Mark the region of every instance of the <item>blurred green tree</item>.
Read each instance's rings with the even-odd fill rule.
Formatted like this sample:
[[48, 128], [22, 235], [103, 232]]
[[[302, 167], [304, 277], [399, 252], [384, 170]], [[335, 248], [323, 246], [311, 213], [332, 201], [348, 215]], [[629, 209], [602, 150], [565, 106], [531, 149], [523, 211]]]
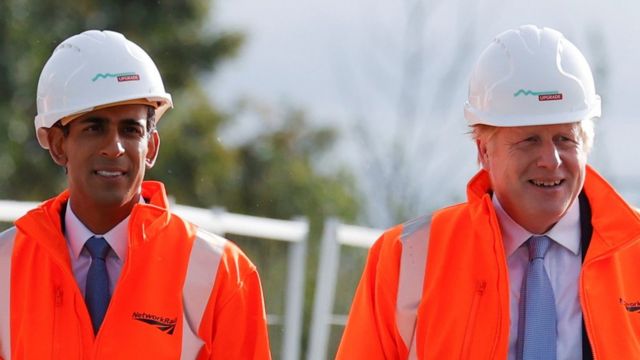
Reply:
[[[106, 2], [59, 0], [4, 0], [0, 5], [0, 109], [0, 196], [34, 200], [49, 197], [64, 187], [64, 175], [52, 162], [46, 152], [39, 148], [32, 129], [33, 117], [36, 113], [35, 98], [38, 77], [43, 66], [56, 45], [69, 36], [87, 29], [111, 29], [121, 32], [147, 50], [160, 69], [167, 89], [175, 95], [185, 97], [184, 93], [198, 89], [197, 82], [198, 76], [207, 71], [213, 71], [221, 62], [230, 58], [238, 51], [243, 39], [242, 34], [207, 30], [210, 25], [211, 0], [176, 0], [142, 1], [118, 0]], [[215, 108], [209, 106], [213, 119], [218, 118]], [[169, 113], [167, 122], [173, 121], [175, 116]]]

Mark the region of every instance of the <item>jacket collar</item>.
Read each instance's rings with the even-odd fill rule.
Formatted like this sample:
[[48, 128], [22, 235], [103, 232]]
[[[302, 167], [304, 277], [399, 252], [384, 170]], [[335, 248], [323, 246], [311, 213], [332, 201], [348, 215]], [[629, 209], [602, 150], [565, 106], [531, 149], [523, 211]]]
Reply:
[[[57, 196], [42, 203], [15, 222], [16, 226], [20, 231], [40, 244], [61, 260], [70, 263], [66, 240], [63, 235], [61, 214], [64, 210], [69, 197], [69, 191], [65, 190]], [[129, 241], [130, 245], [136, 242], [145, 241], [160, 232], [169, 221], [171, 216], [167, 209], [168, 203], [163, 183], [153, 181], [144, 181], [141, 192], [148, 204], [136, 204], [132, 210], [129, 228]], [[145, 229], [133, 232], [132, 229]]]
[[164, 186], [161, 182], [155, 181], [145, 181], [142, 185], [142, 189], [141, 193], [143, 198], [147, 201], [147, 203], [164, 209], [168, 209], [169, 205]]
[[[591, 222], [593, 226], [593, 240], [589, 246], [588, 258], [592, 258], [622, 246], [629, 241], [640, 239], [640, 216], [595, 169], [587, 164], [585, 182], [583, 189], [591, 208]], [[467, 195], [469, 204], [479, 204], [486, 195], [486, 201], [490, 202], [491, 186], [489, 175], [485, 170], [480, 170], [469, 182], [467, 188]]]
[[591, 223], [593, 227], [593, 235], [585, 263], [589, 259], [605, 253], [611, 250], [619, 248], [632, 241], [637, 241], [640, 237], [640, 217], [637, 211], [629, 205], [601, 175], [591, 168], [587, 166], [587, 175], [585, 180], [584, 191], [591, 207]]

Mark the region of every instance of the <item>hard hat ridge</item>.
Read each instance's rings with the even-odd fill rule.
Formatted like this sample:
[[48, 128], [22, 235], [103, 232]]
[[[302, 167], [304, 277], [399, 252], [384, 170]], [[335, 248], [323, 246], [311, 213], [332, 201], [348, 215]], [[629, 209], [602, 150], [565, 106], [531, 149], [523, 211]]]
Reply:
[[516, 29], [508, 30], [498, 35], [494, 40], [482, 53], [475, 66], [470, 79], [468, 99], [465, 105], [465, 117], [470, 125], [481, 124], [496, 126], [517, 126], [567, 123], [600, 116], [600, 97], [596, 94], [591, 70], [582, 53], [558, 31], [548, 28], [539, 28], [530, 24]]

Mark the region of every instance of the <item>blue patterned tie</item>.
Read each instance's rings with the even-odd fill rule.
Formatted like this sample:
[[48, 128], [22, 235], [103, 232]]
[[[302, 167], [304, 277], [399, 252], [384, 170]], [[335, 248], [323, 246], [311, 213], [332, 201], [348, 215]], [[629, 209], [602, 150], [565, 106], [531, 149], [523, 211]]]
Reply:
[[108, 253], [111, 248], [104, 238], [95, 236], [86, 241], [85, 246], [91, 255], [92, 261], [87, 276], [85, 295], [85, 301], [91, 317], [94, 333], [97, 334], [107, 310], [110, 301], [109, 280], [105, 260]]
[[555, 300], [550, 281], [544, 266], [544, 257], [551, 244], [551, 239], [546, 236], [532, 236], [528, 241], [530, 258], [524, 282], [521, 289], [517, 345], [517, 360], [524, 360], [540, 359], [551, 360], [556, 359], [556, 317]]

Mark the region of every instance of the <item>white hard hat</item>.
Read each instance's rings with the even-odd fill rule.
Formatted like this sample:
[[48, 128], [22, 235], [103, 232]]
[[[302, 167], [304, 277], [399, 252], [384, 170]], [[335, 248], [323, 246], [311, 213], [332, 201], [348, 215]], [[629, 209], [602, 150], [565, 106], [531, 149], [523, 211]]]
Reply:
[[530, 25], [500, 33], [480, 56], [470, 77], [468, 100], [465, 104], [464, 113], [469, 125], [482, 124], [502, 127], [569, 123], [591, 118], [599, 118], [601, 113], [601, 97], [595, 93], [594, 81], [589, 65], [581, 52], [558, 31], [548, 28], [540, 28]]
[[171, 95], [166, 92], [159, 72], [153, 61], [143, 49], [117, 32], [90, 30], [66, 39], [55, 49], [43, 69], [39, 79], [37, 91], [37, 114], [35, 118], [35, 126], [39, 143], [43, 148], [48, 149], [46, 130], [62, 118], [65, 123], [82, 114], [98, 108], [125, 103], [135, 103], [146, 104], [156, 107], [156, 121], [160, 118], [167, 109], [173, 106]]

